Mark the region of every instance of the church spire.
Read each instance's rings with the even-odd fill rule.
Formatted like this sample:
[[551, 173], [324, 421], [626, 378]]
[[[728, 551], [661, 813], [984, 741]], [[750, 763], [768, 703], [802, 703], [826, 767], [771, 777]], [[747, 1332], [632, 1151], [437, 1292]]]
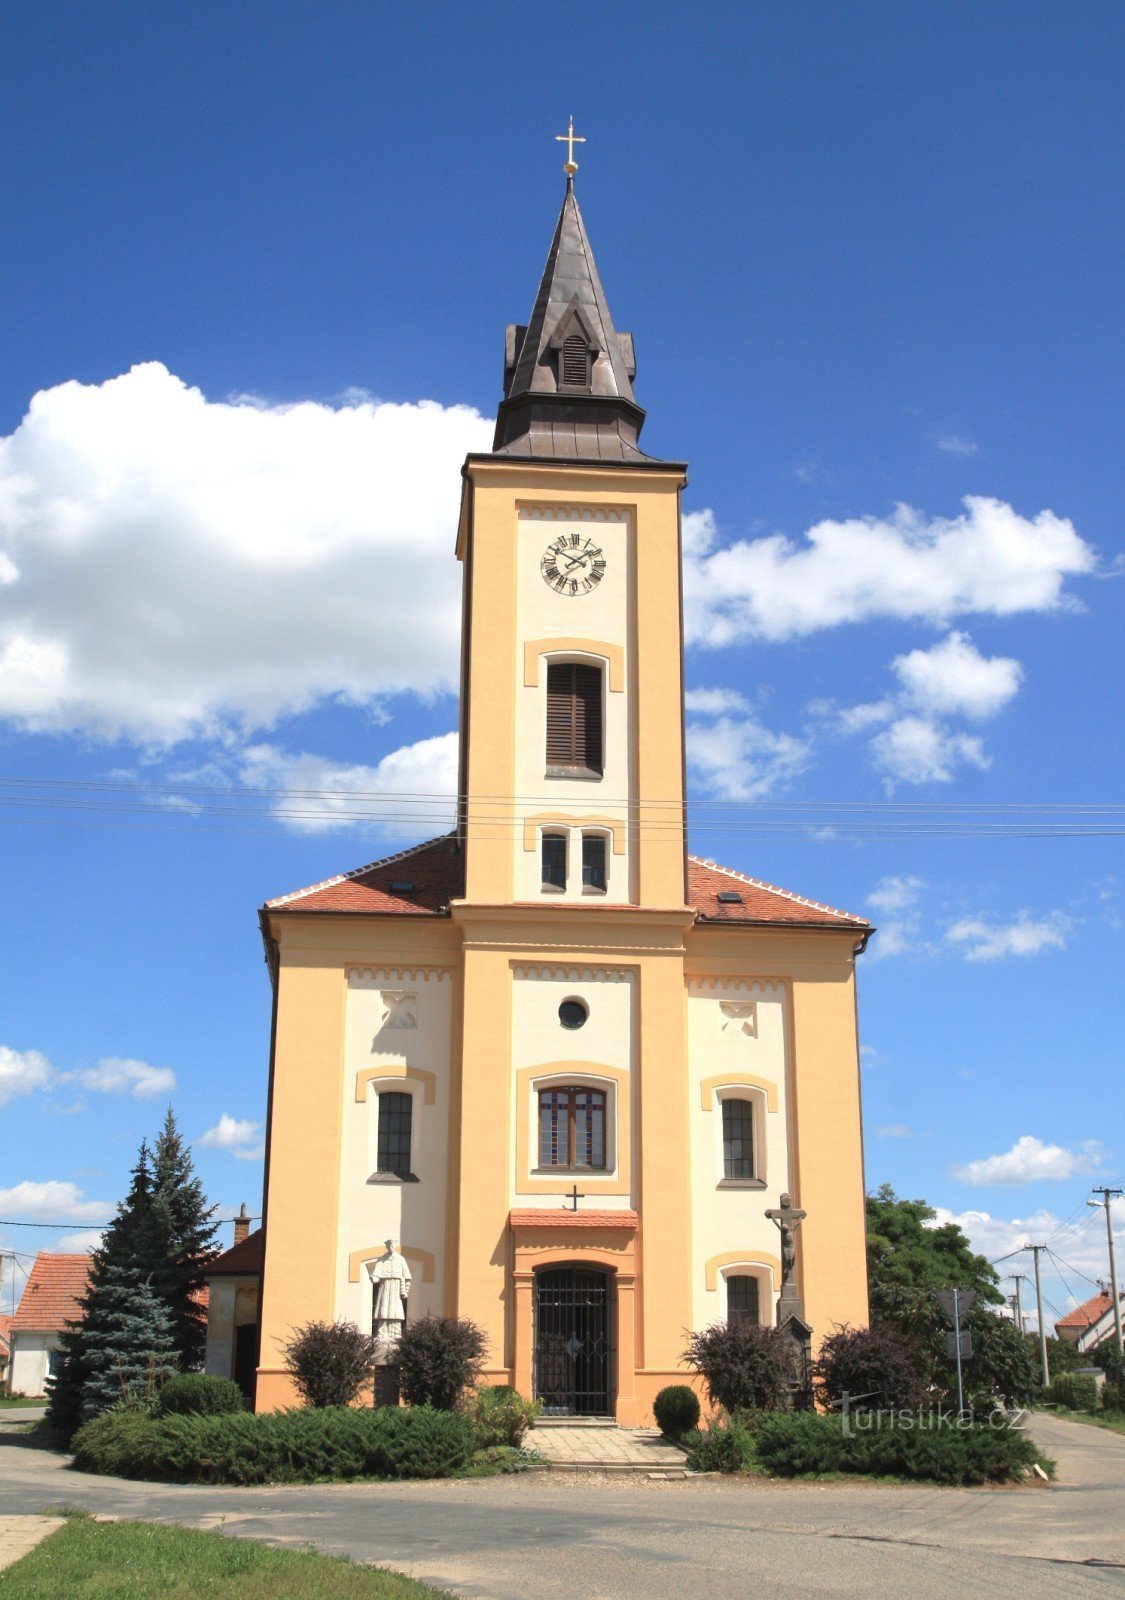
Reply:
[[575, 460], [647, 461], [636, 442], [646, 415], [634, 398], [632, 380], [636, 371], [632, 335], [615, 330], [574, 190], [573, 129], [568, 136], [567, 188], [528, 326], [509, 325], [506, 331], [504, 394], [497, 420], [493, 452], [509, 456], [561, 458]]

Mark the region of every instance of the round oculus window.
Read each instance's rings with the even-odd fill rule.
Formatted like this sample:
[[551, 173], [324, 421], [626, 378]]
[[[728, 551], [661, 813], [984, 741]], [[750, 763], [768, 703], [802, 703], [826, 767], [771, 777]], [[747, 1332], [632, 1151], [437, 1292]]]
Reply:
[[579, 999], [569, 998], [561, 1003], [559, 1009], [559, 1020], [564, 1027], [573, 1030], [582, 1027], [588, 1018], [589, 1010], [585, 1003]]

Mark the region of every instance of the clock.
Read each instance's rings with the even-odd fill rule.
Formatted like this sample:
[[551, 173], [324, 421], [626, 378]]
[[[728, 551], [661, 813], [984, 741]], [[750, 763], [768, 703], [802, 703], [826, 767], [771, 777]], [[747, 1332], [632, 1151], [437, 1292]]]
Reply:
[[559, 594], [573, 597], [590, 593], [602, 579], [607, 563], [603, 552], [590, 537], [578, 531], [571, 531], [560, 535], [549, 543], [541, 558], [540, 569], [545, 582]]

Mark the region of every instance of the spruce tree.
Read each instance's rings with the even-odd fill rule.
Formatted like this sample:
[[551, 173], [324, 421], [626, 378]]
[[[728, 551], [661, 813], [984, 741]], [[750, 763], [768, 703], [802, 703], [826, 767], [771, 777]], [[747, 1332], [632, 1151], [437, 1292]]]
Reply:
[[172, 1316], [147, 1279], [142, 1279], [137, 1269], [117, 1264], [107, 1264], [99, 1288], [98, 1315], [94, 1326], [85, 1329], [85, 1357], [89, 1370], [83, 1390], [82, 1415], [85, 1421], [122, 1402], [151, 1403], [162, 1383], [176, 1370]]
[[171, 1106], [156, 1142], [153, 1166], [154, 1199], [167, 1235], [167, 1254], [151, 1280], [154, 1289], [165, 1302], [172, 1317], [173, 1337], [180, 1368], [191, 1370], [202, 1366], [206, 1339], [206, 1316], [200, 1305], [206, 1262], [213, 1256], [218, 1225], [215, 1216], [218, 1207], [208, 1206], [190, 1155], [178, 1130]]

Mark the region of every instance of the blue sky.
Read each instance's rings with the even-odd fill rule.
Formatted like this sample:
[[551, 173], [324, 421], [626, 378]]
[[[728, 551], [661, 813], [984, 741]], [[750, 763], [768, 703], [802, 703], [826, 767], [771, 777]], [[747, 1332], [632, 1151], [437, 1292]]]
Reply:
[[[1121, 844], [1115, 836], [1027, 837], [1004, 825], [1023, 813], [962, 808], [1111, 805], [1119, 795], [1121, 637], [1120, 8], [1025, 5], [569, 8], [554, 16], [520, 7], [68, 6], [48, 3], [9, 16], [0, 100], [0, 296], [0, 777], [0, 816], [4, 916], [0, 1024], [0, 1218], [97, 1224], [170, 1095], [216, 1202], [258, 1210], [269, 1009], [254, 912], [264, 899], [441, 829], [450, 762], [458, 573], [452, 552], [461, 456], [489, 441], [506, 322], [527, 318], [561, 195], [559, 133], [572, 110], [584, 145], [577, 187], [617, 325], [635, 332], [648, 450], [686, 461], [694, 849], [754, 875], [875, 917], [882, 930], [860, 965], [868, 1176], [955, 1213], [991, 1256], [1039, 1234], [1075, 1269], [1047, 1286], [1060, 1308], [1104, 1269], [1104, 1234], [1085, 1194], [1121, 1174]], [[344, 816], [355, 791], [385, 795], [382, 826]], [[8, 1227], [0, 1244], [26, 1252], [60, 1234]], [[970, 825], [958, 836], [891, 830], [943, 819]]]

